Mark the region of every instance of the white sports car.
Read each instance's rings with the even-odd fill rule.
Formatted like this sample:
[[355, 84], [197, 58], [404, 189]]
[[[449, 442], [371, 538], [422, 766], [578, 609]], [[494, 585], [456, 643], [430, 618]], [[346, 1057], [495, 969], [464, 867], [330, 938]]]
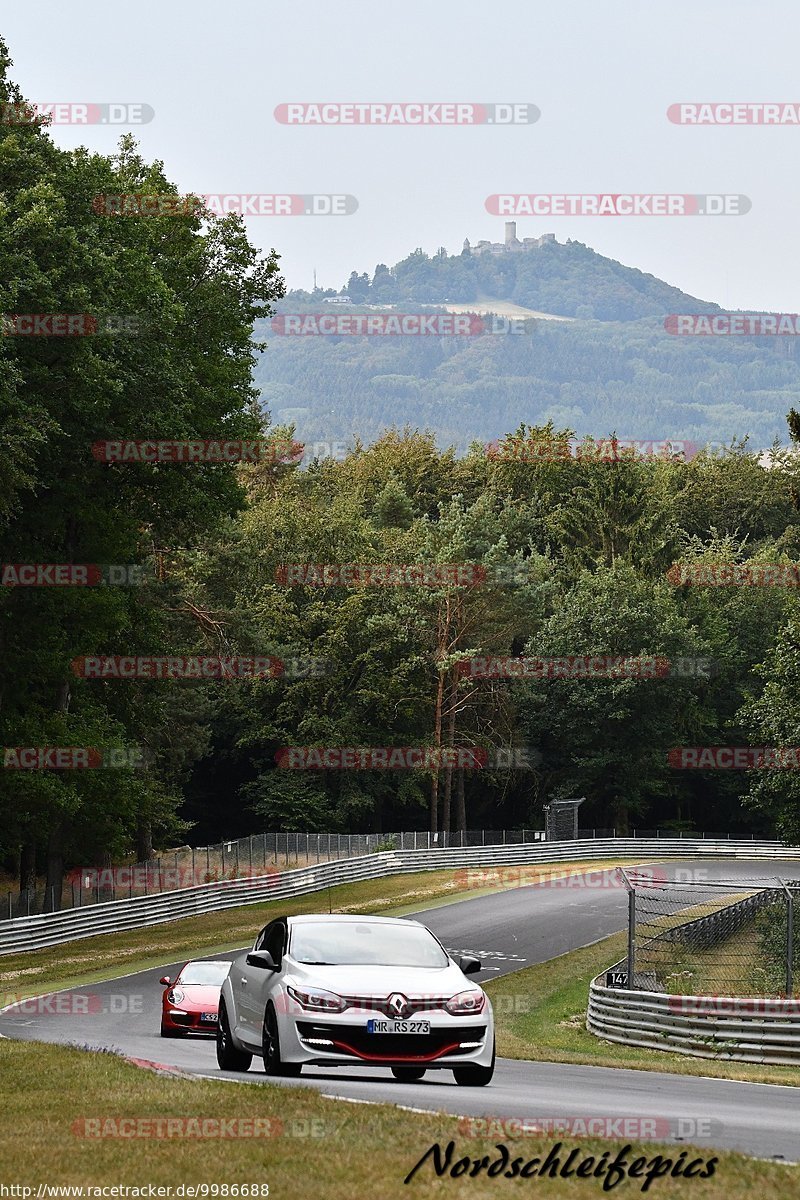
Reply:
[[247, 1071], [255, 1054], [262, 1055], [267, 1075], [297, 1076], [304, 1065], [388, 1067], [401, 1082], [422, 1079], [427, 1069], [450, 1069], [459, 1085], [482, 1086], [492, 1079], [495, 1061], [493, 1012], [487, 995], [464, 977], [482, 969], [479, 959], [464, 956], [456, 963], [427, 928], [412, 920], [356, 915], [304, 915], [277, 918], [260, 931], [251, 950], [236, 958], [222, 987], [217, 1032], [217, 1059], [222, 1070]]

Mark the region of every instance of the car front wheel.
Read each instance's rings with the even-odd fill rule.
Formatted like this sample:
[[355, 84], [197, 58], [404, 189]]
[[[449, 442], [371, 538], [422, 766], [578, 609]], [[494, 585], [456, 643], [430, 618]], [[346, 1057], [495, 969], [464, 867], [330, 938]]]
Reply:
[[288, 1063], [281, 1060], [279, 1033], [276, 1014], [273, 1007], [268, 1005], [265, 1015], [262, 1036], [262, 1054], [265, 1071], [268, 1075], [295, 1077], [300, 1075], [302, 1068], [302, 1064]]
[[237, 1071], [243, 1072], [248, 1070], [252, 1062], [252, 1053], [240, 1050], [233, 1044], [225, 1003], [221, 1000], [219, 1005], [218, 1024], [216, 1038], [216, 1054], [219, 1067], [224, 1070]]
[[415, 1082], [423, 1078], [426, 1072], [425, 1067], [401, 1066], [391, 1068], [393, 1076], [400, 1082]]
[[493, 1045], [492, 1059], [490, 1065], [486, 1067], [476, 1064], [467, 1064], [463, 1066], [454, 1068], [454, 1074], [455, 1082], [459, 1085], [477, 1087], [487, 1085], [493, 1077], [495, 1066], [495, 1046]]

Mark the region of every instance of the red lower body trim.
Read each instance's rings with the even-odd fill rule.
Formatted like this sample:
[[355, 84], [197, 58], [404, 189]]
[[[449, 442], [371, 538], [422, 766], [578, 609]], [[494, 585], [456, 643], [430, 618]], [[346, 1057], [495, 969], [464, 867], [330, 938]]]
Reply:
[[365, 1061], [376, 1062], [402, 1062], [417, 1063], [430, 1062], [460, 1047], [460, 1042], [446, 1046], [428, 1055], [405, 1055], [395, 1054], [391, 1055], [365, 1054], [346, 1043], [333, 1040], [333, 1045], [348, 1052]]

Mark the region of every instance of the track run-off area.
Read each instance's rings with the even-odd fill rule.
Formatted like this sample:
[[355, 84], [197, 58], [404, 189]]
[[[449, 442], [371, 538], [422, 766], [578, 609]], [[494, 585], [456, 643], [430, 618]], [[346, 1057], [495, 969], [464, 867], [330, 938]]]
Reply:
[[[162, 1039], [159, 1034], [162, 974], [174, 976], [184, 960], [73, 990], [81, 1004], [29, 1005], [0, 1011], [0, 1036], [106, 1049], [199, 1076], [256, 1085], [266, 1083], [321, 1090], [325, 1095], [360, 1102], [388, 1102], [423, 1111], [529, 1123], [592, 1117], [621, 1122], [653, 1118], [654, 1140], [741, 1151], [762, 1160], [800, 1162], [800, 1091], [790, 1087], [657, 1072], [499, 1058], [492, 1084], [481, 1089], [456, 1086], [451, 1072], [431, 1070], [419, 1083], [399, 1083], [387, 1069], [305, 1067], [301, 1078], [287, 1081], [265, 1076], [260, 1057], [244, 1075], [219, 1071], [212, 1038]], [[478, 982], [486, 982], [598, 941], [627, 927], [627, 896], [623, 887], [582, 886], [575, 878], [568, 887], [543, 882], [441, 904], [409, 915], [427, 925], [453, 955], [470, 953], [483, 960]], [[796, 860], [701, 859], [659, 863], [668, 878], [685, 877], [685, 872], [702, 866], [704, 880], [730, 880], [732, 895], [748, 883], [797, 875]], [[634, 1141], [646, 1140], [647, 1134], [639, 1127]], [[235, 952], [212, 957], [234, 958]], [[259, 919], [254, 915], [254, 937]]]

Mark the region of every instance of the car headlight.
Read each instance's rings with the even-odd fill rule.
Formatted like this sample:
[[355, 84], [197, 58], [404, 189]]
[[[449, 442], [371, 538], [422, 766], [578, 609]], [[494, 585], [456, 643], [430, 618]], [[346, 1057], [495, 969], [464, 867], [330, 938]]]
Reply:
[[183, 1002], [185, 997], [183, 992], [177, 988], [171, 988], [167, 994], [167, 1001], [172, 1005], [179, 1005]]
[[453, 1015], [469, 1015], [481, 1012], [485, 1004], [485, 996], [482, 990], [476, 989], [470, 989], [461, 992], [449, 999], [444, 1006], [446, 1010]]
[[301, 989], [287, 984], [287, 993], [305, 1009], [316, 1011], [343, 1012], [347, 1007], [347, 1002], [340, 996], [324, 989], [314, 988]]

